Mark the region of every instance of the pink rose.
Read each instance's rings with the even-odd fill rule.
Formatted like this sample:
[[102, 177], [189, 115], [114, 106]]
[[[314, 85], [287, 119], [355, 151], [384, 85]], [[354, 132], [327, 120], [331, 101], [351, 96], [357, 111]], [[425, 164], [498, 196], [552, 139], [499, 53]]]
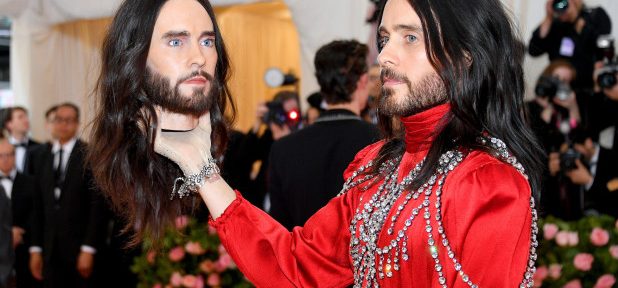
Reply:
[[202, 262], [201, 262], [199, 266], [201, 271], [202, 271], [207, 274], [208, 274], [214, 271], [215, 269], [215, 263], [210, 260], [206, 260]]
[[212, 274], [210, 274], [207, 280], [207, 285], [212, 286], [219, 286], [220, 284], [220, 278], [218, 274], [214, 273]]
[[220, 255], [227, 254], [228, 254], [225, 248], [221, 243], [218, 248], [218, 251]]
[[213, 227], [212, 226], [208, 226], [208, 231], [210, 235], [215, 235], [217, 234], [217, 230]]
[[580, 280], [578, 279], [574, 280], [573, 280], [564, 285], [563, 288], [582, 288], [582, 285]]
[[611, 254], [613, 258], [618, 259], [618, 246], [616, 245], [614, 245], [609, 248], [610, 254]]
[[169, 256], [169, 259], [173, 262], [178, 262], [184, 258], [185, 254], [184, 249], [181, 247], [176, 247], [172, 249], [171, 249], [168, 256]]
[[555, 237], [555, 240], [558, 246], [562, 247], [566, 247], [569, 243], [569, 233], [566, 231], [561, 231], [557, 233]]
[[606, 245], [609, 241], [609, 232], [603, 229], [599, 228], [594, 228], [591, 233], [590, 238], [591, 243], [596, 246], [602, 246]]
[[195, 285], [197, 281], [196, 277], [193, 275], [185, 275], [182, 279], [182, 285], [186, 287], [193, 288]]
[[618, 219], [615, 224], [616, 229], [618, 230]]
[[218, 272], [222, 272], [227, 269], [230, 268], [234, 268], [236, 267], [234, 262], [233, 261], [233, 260], [229, 254], [224, 254], [219, 257], [219, 258], [215, 264], [215, 267]]
[[613, 275], [607, 274], [603, 275], [597, 280], [597, 281], [594, 287], [595, 288], [610, 288], [616, 283], [616, 279]]
[[592, 267], [592, 263], [594, 262], [594, 258], [593, 255], [586, 253], [580, 253], [575, 256], [574, 261], [574, 265], [578, 270], [585, 271], [589, 271]]
[[543, 229], [544, 234], [544, 238], [547, 240], [551, 240], [555, 237], [559, 230], [558, 226], [554, 224], [550, 223], [546, 223], [548, 224], [544, 224]]
[[178, 216], [175, 220], [175, 225], [178, 230], [183, 229], [187, 226], [189, 221], [188, 217], [183, 215], [184, 216]]
[[573, 247], [577, 245], [579, 241], [578, 233], [576, 232], [569, 232], [568, 235], [568, 242], [569, 246]]
[[549, 271], [548, 273], [548, 268], [545, 266], [541, 266], [540, 268], [539, 266], [534, 274], [534, 275], [533, 279], [535, 283], [535, 287], [538, 283], [539, 285], [543, 282], [543, 280], [547, 278]]
[[561, 275], [562, 269], [562, 265], [558, 264], [551, 264], [549, 267], [549, 277], [551, 277], [553, 279], [559, 279]]
[[148, 263], [153, 264], [154, 264], [156, 256], [156, 252], [152, 251], [149, 251], [147, 254], [147, 255], [146, 259]]
[[192, 287], [195, 288], [204, 288], [205, 285], [204, 280], [202, 276], [198, 276], [197, 278], [196, 276], [196, 281], [194, 286]]
[[189, 254], [196, 255], [201, 255], [205, 253], [206, 252], [204, 248], [201, 246], [199, 242], [194, 242], [190, 241], [185, 245], [185, 249]]
[[183, 278], [179, 272], [174, 272], [171, 277], [170, 280], [170, 284], [175, 287], [182, 285]]
[[163, 288], [161, 284], [160, 283], [156, 283], [155, 286], [154, 284], [152, 288]]

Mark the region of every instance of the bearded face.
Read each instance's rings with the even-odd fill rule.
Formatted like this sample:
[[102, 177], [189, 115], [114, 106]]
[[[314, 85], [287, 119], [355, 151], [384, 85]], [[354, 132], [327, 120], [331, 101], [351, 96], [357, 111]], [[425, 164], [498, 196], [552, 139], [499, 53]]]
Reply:
[[162, 6], [154, 26], [146, 63], [146, 72], [143, 80], [143, 89], [147, 97], [156, 105], [160, 106], [169, 112], [189, 115], [200, 116], [209, 110], [213, 100], [212, 95], [219, 93], [222, 85], [212, 76], [215, 74], [218, 57], [216, 46], [216, 37], [212, 20], [203, 6], [198, 1], [169, 0]]
[[428, 58], [426, 43], [420, 18], [407, 0], [389, 0], [385, 5], [383, 17], [378, 30], [380, 51], [378, 61], [382, 69], [381, 76], [383, 94], [380, 100], [379, 107], [381, 113], [393, 116], [406, 116], [414, 114], [446, 102], [448, 98], [445, 85]]
[[435, 73], [431, 73], [413, 84], [405, 75], [397, 73], [393, 70], [387, 68], [382, 70], [381, 76], [383, 84], [386, 79], [394, 80], [403, 83], [400, 85], [405, 86], [405, 90], [401, 89], [398, 90], [388, 86], [383, 86], [379, 106], [380, 112], [390, 116], [406, 116], [416, 114], [436, 106], [447, 102], [447, 95], [444, 83], [440, 77]]
[[[197, 117], [207, 112], [211, 107], [213, 100], [221, 91], [221, 83], [211, 75], [203, 71], [197, 71], [181, 77], [177, 79], [176, 84], [172, 87], [170, 79], [148, 68], [144, 81], [144, 90], [148, 98], [156, 105], [160, 106], [166, 110], [174, 113], [195, 115]], [[201, 87], [195, 87], [191, 90], [189, 95], [183, 95], [180, 88], [181, 84], [197, 77], [202, 77], [211, 84], [207, 92]]]

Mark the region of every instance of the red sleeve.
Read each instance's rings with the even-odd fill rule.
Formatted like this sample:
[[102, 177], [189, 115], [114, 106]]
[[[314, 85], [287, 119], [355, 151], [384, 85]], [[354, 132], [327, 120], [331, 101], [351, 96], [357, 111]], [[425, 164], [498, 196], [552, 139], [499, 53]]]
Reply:
[[[210, 225], [216, 228], [223, 244], [239, 268], [252, 283], [258, 287], [344, 287], [353, 284], [353, 274], [350, 261], [349, 250], [350, 235], [349, 226], [358, 202], [358, 195], [351, 191], [340, 197], [334, 198], [307, 221], [304, 227], [297, 227], [290, 232], [264, 212], [253, 206], [238, 193], [236, 199], [218, 219], [210, 221]], [[346, 171], [353, 171], [363, 164], [363, 159], [371, 149], [366, 148], [359, 152]]]
[[[447, 235], [464, 272], [469, 276], [471, 281], [480, 287], [518, 287], [523, 279], [529, 257], [531, 228], [530, 187], [527, 181], [519, 172], [509, 165], [492, 159], [479, 167], [445, 183], [445, 191], [452, 191], [450, 199], [444, 202], [445, 230], [454, 235]], [[452, 287], [469, 288], [458, 275], [449, 275], [446, 279], [453, 279]], [[446, 265], [453, 267], [453, 263], [448, 257]]]

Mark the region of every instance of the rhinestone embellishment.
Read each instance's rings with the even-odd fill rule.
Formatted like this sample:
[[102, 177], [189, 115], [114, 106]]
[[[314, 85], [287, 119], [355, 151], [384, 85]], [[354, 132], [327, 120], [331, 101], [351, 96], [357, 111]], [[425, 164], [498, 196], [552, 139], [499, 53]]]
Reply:
[[[471, 276], [466, 273], [451, 246], [443, 225], [441, 200], [442, 190], [446, 177], [462, 162], [466, 155], [458, 150], [452, 150], [441, 155], [438, 166], [428, 181], [415, 191], [405, 190], [417, 177], [425, 161], [419, 163], [399, 183], [397, 178], [401, 156], [386, 162], [379, 169], [380, 175], [386, 175], [377, 190], [363, 206], [357, 208], [350, 224], [349, 229], [351, 236], [349, 248], [354, 270], [354, 288], [369, 287], [379, 287], [378, 280], [392, 277], [401, 267], [401, 261], [407, 262], [411, 257], [407, 230], [413, 225], [415, 220], [423, 222], [429, 253], [435, 263], [434, 267], [439, 281], [443, 288], [447, 288], [443, 265], [439, 258], [439, 246], [443, 247], [450, 261], [462, 280], [471, 288], [478, 288]], [[535, 271], [536, 249], [538, 245], [536, 238], [538, 231], [534, 197], [530, 197], [530, 204], [532, 217], [531, 232], [531, 243], [526, 271], [519, 288], [534, 286], [532, 277]], [[503, 141], [492, 137], [482, 136], [477, 139], [479, 143], [489, 148], [494, 157], [513, 166], [527, 179], [523, 166], [511, 155]], [[347, 179], [339, 195], [343, 195], [355, 187], [364, 191], [381, 179], [365, 174], [374, 165], [370, 162], [362, 166]], [[383, 247], [378, 247], [378, 236], [384, 229], [388, 235], [396, 237]], [[411, 201], [422, 197], [423, 201], [411, 210], [410, 215], [402, 215], [405, 209]], [[404, 223], [397, 232], [395, 228], [396, 223]], [[435, 193], [435, 202], [432, 206], [430, 198]], [[401, 205], [394, 205], [404, 195]], [[360, 185], [371, 180], [367, 185]], [[434, 225], [430, 219], [436, 220]], [[393, 216], [389, 217], [393, 210]]]

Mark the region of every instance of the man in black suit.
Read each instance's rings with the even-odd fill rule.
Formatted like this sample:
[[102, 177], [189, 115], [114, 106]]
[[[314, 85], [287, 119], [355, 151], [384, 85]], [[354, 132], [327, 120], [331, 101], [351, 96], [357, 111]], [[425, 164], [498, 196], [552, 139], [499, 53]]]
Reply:
[[26, 167], [31, 163], [28, 160], [33, 149], [40, 144], [29, 137], [30, 124], [27, 111], [24, 107], [16, 106], [17, 107], [12, 107], [7, 110], [3, 128], [9, 133], [9, 142], [16, 147], [15, 156], [16, 159], [15, 166], [18, 172], [27, 174], [29, 167]]
[[359, 115], [366, 105], [369, 94], [369, 90], [366, 58], [368, 51], [367, 45], [353, 41], [334, 41], [319, 49], [315, 58], [316, 77], [321, 88], [321, 92], [328, 107], [311, 126], [282, 138], [274, 143], [271, 150], [268, 190], [270, 195], [271, 205], [270, 214], [288, 229], [303, 225], [305, 221], [339, 192], [343, 185], [343, 172], [359, 150], [379, 139], [379, 131], [375, 126], [363, 121]]
[[15, 261], [14, 265], [17, 287], [30, 287], [37, 286], [28, 269], [29, 257], [28, 248], [30, 244], [31, 234], [31, 224], [33, 212], [33, 195], [35, 192], [35, 182], [34, 177], [17, 172], [15, 165], [15, 147], [6, 139], [0, 139], [0, 184], [10, 200], [12, 211], [12, 220], [11, 232], [13, 240], [12, 246], [15, 250]]
[[79, 124], [79, 108], [68, 102], [57, 106], [52, 123], [53, 134], [56, 138], [44, 152], [38, 154], [35, 160], [40, 169], [36, 176], [40, 185], [39, 193], [34, 198], [35, 215], [33, 223], [33, 244], [30, 249], [31, 256], [30, 267], [33, 275], [38, 278], [42, 278], [46, 287], [89, 287], [94, 265], [94, 259], [105, 229], [104, 206], [93, 186], [91, 173], [84, 166], [84, 156], [86, 145], [76, 137]]

